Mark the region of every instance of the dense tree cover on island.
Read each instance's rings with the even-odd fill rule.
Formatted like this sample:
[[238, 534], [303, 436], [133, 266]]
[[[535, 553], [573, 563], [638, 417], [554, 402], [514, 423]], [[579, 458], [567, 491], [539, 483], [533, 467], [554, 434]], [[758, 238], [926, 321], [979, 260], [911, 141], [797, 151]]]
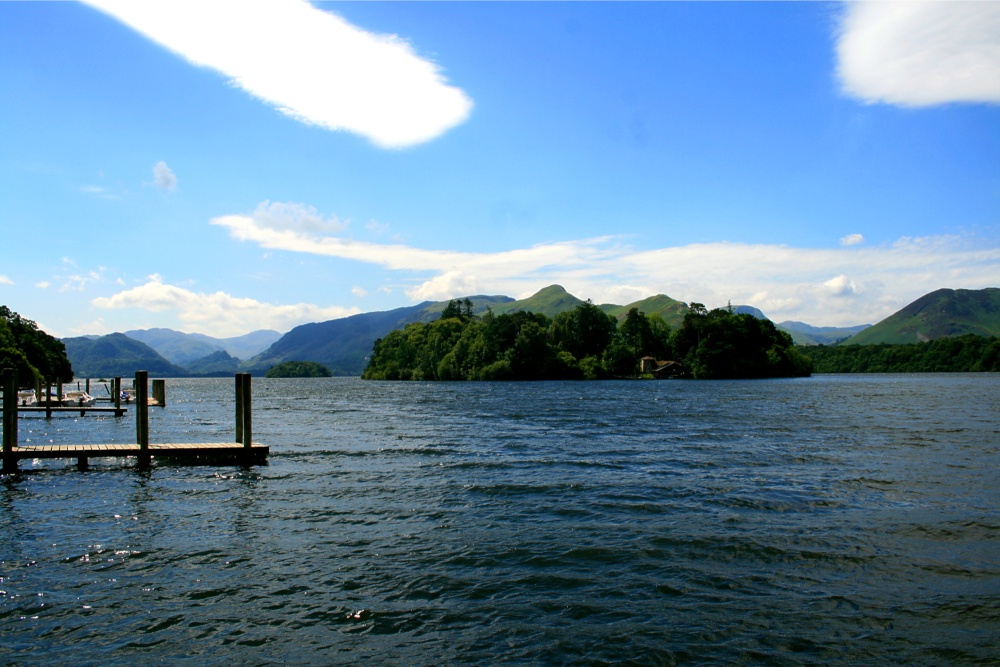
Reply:
[[1000, 372], [1000, 338], [970, 335], [942, 338], [920, 343], [902, 344], [819, 346], [801, 348], [813, 361], [815, 373], [885, 373], [908, 372]]
[[331, 371], [326, 367], [319, 363], [307, 361], [290, 361], [280, 363], [270, 368], [266, 373], [265, 377], [270, 378], [303, 378], [332, 377]]
[[633, 307], [620, 322], [588, 301], [551, 319], [542, 314], [520, 311], [495, 316], [489, 309], [481, 318], [472, 314], [471, 304], [466, 301], [451, 301], [438, 321], [410, 324], [377, 340], [363, 378], [387, 380], [524, 380], [638, 377], [641, 357], [680, 361], [691, 378], [741, 378], [809, 375], [812, 362], [796, 350], [789, 335], [776, 329], [772, 322], [722, 309], [707, 311], [702, 304], [692, 304], [681, 327], [672, 331], [659, 315], [647, 315]]
[[67, 356], [64, 344], [58, 339], [39, 329], [34, 321], [22, 317], [5, 306], [0, 306], [0, 368], [17, 368], [20, 387], [33, 387], [36, 379], [40, 380], [60, 378], [70, 380], [74, 375], [72, 366]]

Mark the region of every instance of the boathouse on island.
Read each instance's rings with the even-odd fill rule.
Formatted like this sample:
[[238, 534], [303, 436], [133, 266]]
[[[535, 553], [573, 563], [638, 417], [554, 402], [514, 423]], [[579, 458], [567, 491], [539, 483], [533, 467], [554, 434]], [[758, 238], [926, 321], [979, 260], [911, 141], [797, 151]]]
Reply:
[[652, 375], [656, 378], [671, 378], [685, 376], [685, 371], [684, 366], [679, 362], [671, 360], [663, 361], [659, 361], [651, 356], [646, 356], [640, 359], [640, 366], [641, 374], [646, 375]]

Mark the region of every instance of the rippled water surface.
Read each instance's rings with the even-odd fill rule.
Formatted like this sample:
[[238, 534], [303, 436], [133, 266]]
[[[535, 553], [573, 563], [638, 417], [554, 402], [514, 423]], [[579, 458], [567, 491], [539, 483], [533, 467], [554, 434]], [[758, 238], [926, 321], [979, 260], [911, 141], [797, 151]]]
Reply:
[[[886, 375], [747, 382], [377, 383], [354, 380], [254, 380], [254, 439], [271, 446], [270, 466], [252, 468], [158, 465], [142, 474], [129, 459], [92, 459], [89, 472], [77, 472], [74, 461], [22, 461], [22, 471], [0, 481], [0, 663], [15, 665], [317, 665], [359, 663], [386, 665], [731, 665], [998, 665], [1000, 637], [1000, 377], [993, 375]], [[167, 380], [168, 407], [150, 409], [152, 442], [229, 440], [233, 438], [233, 380]], [[90, 416], [22, 417], [20, 441], [61, 443], [133, 441], [134, 420]]]

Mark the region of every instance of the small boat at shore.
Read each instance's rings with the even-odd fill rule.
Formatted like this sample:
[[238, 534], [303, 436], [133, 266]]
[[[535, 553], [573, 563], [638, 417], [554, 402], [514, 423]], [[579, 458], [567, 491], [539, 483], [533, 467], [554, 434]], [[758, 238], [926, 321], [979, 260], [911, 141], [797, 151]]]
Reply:
[[18, 391], [17, 398], [19, 406], [24, 407], [35, 405], [37, 401], [34, 390], [28, 389]]
[[80, 407], [91, 406], [96, 402], [96, 398], [92, 396], [85, 391], [81, 390], [71, 390], [63, 393], [62, 401], [61, 405], [65, 407]]

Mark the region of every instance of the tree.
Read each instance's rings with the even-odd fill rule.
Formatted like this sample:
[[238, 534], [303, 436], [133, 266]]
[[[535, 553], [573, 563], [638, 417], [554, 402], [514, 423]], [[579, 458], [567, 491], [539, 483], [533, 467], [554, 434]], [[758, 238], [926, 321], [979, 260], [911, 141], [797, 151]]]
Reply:
[[20, 352], [26, 360], [28, 365], [35, 372], [30, 372], [28, 367], [19, 373], [19, 383], [25, 387], [31, 387], [36, 379], [50, 379], [61, 378], [68, 381], [73, 378], [73, 370], [66, 353], [65, 345], [58, 339], [39, 329], [34, 321], [22, 317], [5, 306], [0, 306], [0, 320], [3, 324], [0, 330], [0, 347], [5, 347]]

